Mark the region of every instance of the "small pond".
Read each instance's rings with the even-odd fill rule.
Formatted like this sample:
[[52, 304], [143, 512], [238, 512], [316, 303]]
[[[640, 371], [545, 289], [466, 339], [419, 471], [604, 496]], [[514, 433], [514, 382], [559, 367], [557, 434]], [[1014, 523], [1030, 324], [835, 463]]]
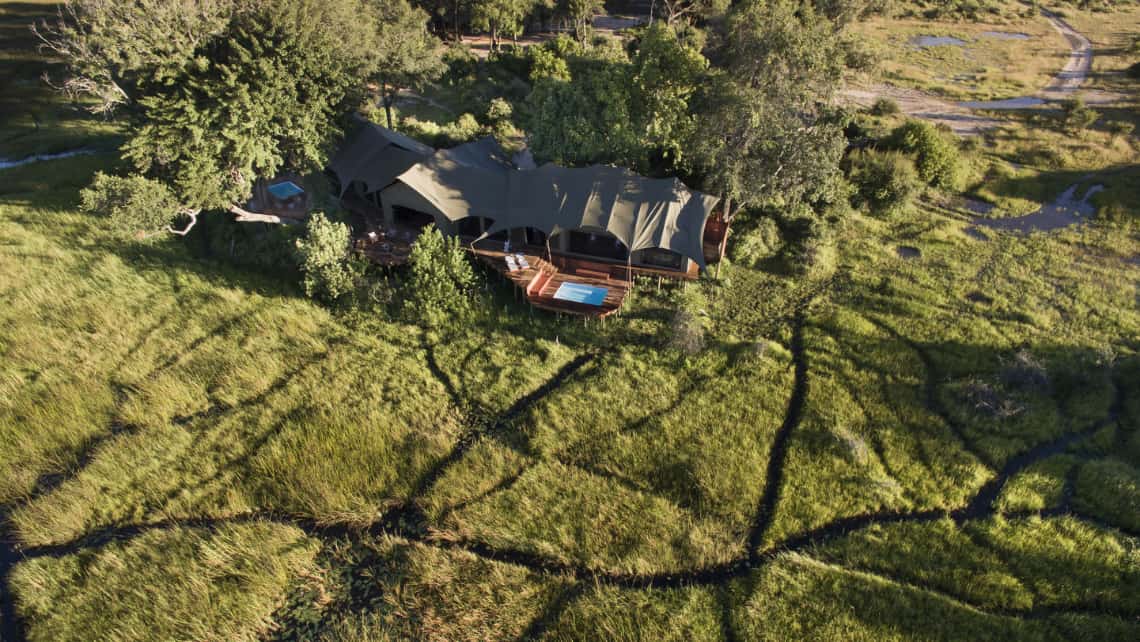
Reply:
[[923, 48], [942, 46], [964, 46], [966, 42], [958, 38], [946, 36], [938, 36], [923, 35], [912, 38], [909, 42], [911, 45]]
[[1018, 32], [992, 31], [984, 31], [981, 35], [986, 38], [1001, 40], [1028, 40], [1032, 38], [1029, 34]]

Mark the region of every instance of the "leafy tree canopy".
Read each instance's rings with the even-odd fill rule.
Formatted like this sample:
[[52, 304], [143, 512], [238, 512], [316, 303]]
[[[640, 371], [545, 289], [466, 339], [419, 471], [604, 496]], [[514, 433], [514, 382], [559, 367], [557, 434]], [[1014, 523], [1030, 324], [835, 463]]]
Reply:
[[178, 209], [177, 199], [163, 183], [140, 176], [122, 177], [108, 175], [100, 172], [95, 175], [92, 185], [80, 191], [80, 207], [83, 211], [108, 217], [112, 231], [127, 236], [140, 236], [162, 229], [170, 223], [170, 212]]
[[[42, 40], [66, 60], [69, 76], [62, 85], [69, 91], [101, 98], [94, 110], [125, 113], [130, 128], [123, 154], [140, 174], [161, 181], [187, 210], [228, 209], [244, 216], [237, 204], [249, 197], [254, 178], [275, 175], [283, 166], [302, 171], [322, 166], [331, 143], [340, 135], [339, 120], [361, 103], [367, 78], [383, 71], [391, 76], [400, 64], [382, 44], [401, 39], [383, 19], [391, 12], [389, 0], [139, 0], [131, 3], [100, 0], [67, 0], [57, 22], [37, 27]], [[271, 219], [245, 213], [250, 221]]]
[[380, 84], [383, 103], [385, 107], [388, 127], [394, 128], [392, 108], [399, 91], [406, 88], [416, 89], [426, 82], [438, 78], [445, 70], [441, 42], [427, 30], [428, 14], [421, 9], [414, 7], [406, 0], [373, 0], [373, 6], [378, 12], [379, 33], [376, 40], [378, 59], [376, 74]]
[[673, 29], [659, 23], [643, 30], [634, 43], [632, 57], [617, 46], [585, 48], [557, 41], [541, 48], [534, 48], [532, 74], [536, 86], [528, 99], [531, 146], [538, 157], [571, 164], [609, 162], [646, 170], [652, 158], [662, 157], [675, 163], [694, 122], [688, 105], [707, 68], [708, 62], [699, 52], [683, 43]]
[[741, 205], [787, 207], [828, 196], [837, 182], [844, 143], [841, 126], [828, 110], [844, 64], [842, 41], [833, 22], [807, 4], [792, 0], [750, 0], [735, 6], [730, 13], [713, 60], [719, 67], [695, 98], [696, 126], [687, 146], [694, 169], [705, 175], [706, 190], [717, 191]]
[[471, 27], [490, 33], [492, 49], [497, 51], [500, 35], [517, 36], [522, 32], [525, 21], [538, 4], [540, 0], [473, 0], [471, 18]]

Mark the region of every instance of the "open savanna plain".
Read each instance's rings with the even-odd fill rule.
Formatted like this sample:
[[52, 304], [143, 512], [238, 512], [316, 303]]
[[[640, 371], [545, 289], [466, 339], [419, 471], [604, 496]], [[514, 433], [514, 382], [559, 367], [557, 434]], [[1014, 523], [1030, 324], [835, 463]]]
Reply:
[[[668, 348], [678, 287], [640, 283], [626, 312], [600, 326], [531, 312], [492, 277], [470, 320], [429, 331], [383, 309], [370, 313], [331, 311], [302, 297], [295, 274], [248, 269], [203, 253], [195, 239], [122, 240], [77, 207], [79, 189], [118, 163], [111, 152], [0, 169], [0, 639], [9, 640], [1125, 640], [1140, 638], [1140, 245], [1134, 231], [1098, 222], [1031, 237], [977, 230], [964, 213], [932, 198], [887, 219], [852, 213], [836, 230], [834, 267], [800, 273], [727, 266], [719, 281], [704, 283], [708, 332], [703, 350], [689, 356]], [[10, 120], [0, 156], [74, 147], [115, 148], [115, 130], [43, 97], [45, 108], [69, 123], [68, 134]]]

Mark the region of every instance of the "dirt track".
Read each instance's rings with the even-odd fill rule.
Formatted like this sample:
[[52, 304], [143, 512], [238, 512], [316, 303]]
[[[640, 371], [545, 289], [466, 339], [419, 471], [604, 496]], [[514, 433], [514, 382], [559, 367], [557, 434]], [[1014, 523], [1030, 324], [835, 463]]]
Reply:
[[861, 106], [870, 106], [877, 98], [885, 97], [895, 101], [903, 113], [932, 122], [949, 126], [956, 133], [963, 136], [977, 135], [983, 131], [999, 126], [1001, 121], [978, 111], [1034, 108], [1051, 101], [1058, 101], [1072, 96], [1086, 81], [1092, 64], [1093, 50], [1091, 42], [1057, 15], [1043, 9], [1041, 13], [1070, 44], [1071, 54], [1065, 65], [1049, 84], [1035, 95], [997, 101], [969, 102], [958, 103], [944, 100], [921, 91], [878, 84], [868, 88], [848, 88], [841, 93], [842, 99]]

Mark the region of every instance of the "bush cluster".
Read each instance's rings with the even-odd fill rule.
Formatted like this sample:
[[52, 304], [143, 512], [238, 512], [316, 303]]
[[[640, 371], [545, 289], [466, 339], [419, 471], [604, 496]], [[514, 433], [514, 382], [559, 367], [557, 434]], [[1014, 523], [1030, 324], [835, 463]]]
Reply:
[[953, 191], [961, 190], [964, 177], [964, 172], [957, 142], [948, 133], [941, 131], [930, 123], [911, 120], [896, 128], [886, 140], [887, 148], [914, 154], [916, 167], [920, 178], [929, 185]]
[[350, 231], [344, 223], [329, 220], [323, 212], [314, 212], [307, 223], [305, 237], [296, 241], [299, 264], [303, 277], [302, 283], [307, 296], [329, 302], [336, 302], [354, 289], [360, 271], [349, 255], [350, 243]]
[[779, 227], [775, 219], [767, 216], [761, 216], [753, 229], [742, 229], [730, 244], [734, 262], [750, 267], [755, 267], [762, 261], [776, 255], [782, 247], [783, 243]]
[[874, 211], [882, 213], [892, 213], [904, 210], [909, 207], [922, 188], [922, 182], [914, 162], [908, 155], [895, 151], [857, 150], [848, 157], [848, 178], [857, 186], [856, 205], [867, 205]]
[[412, 247], [409, 279], [407, 283], [406, 312], [411, 319], [432, 327], [463, 317], [470, 312], [477, 282], [474, 270], [457, 237], [445, 237], [435, 226], [430, 226], [421, 233]]

